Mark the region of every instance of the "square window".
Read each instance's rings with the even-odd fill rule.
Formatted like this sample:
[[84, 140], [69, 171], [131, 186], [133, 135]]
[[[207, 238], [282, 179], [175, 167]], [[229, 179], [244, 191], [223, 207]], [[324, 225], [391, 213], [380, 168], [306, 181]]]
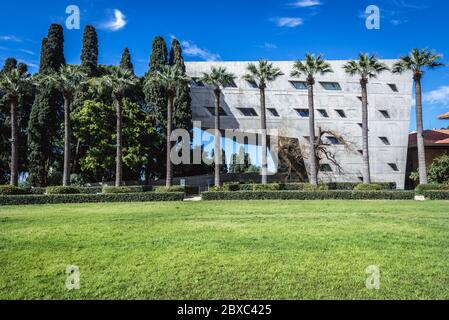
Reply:
[[347, 118], [345, 111], [341, 109], [336, 109], [338, 110], [335, 110], [339, 115], [341, 118]]
[[268, 110], [271, 114], [272, 116], [276, 117], [280, 117], [280, 116], [279, 114], [275, 108], [268, 108]]
[[329, 116], [326, 110], [324, 109], [317, 109], [317, 110], [321, 115], [321, 116], [325, 118], [329, 118]]
[[309, 109], [295, 109], [299, 116], [303, 118], [305, 118], [309, 117]]
[[320, 167], [320, 171], [323, 172], [331, 172], [333, 171], [331, 166], [328, 164], [321, 164]]
[[258, 115], [256, 111], [252, 108], [238, 108], [238, 109], [244, 116], [249, 117], [257, 117]]
[[341, 91], [342, 89], [339, 83], [335, 82], [320, 82], [320, 83], [323, 87], [325, 90], [336, 91]]
[[390, 119], [391, 117], [388, 111], [386, 110], [379, 110], [379, 111], [385, 118]]
[[394, 170], [392, 171], [398, 172], [399, 170], [399, 169], [396, 163], [389, 163], [388, 165]]
[[388, 84], [388, 85], [393, 92], [399, 92], [399, 91], [396, 84]]
[[[215, 116], [215, 107], [206, 107], [206, 108], [212, 116]], [[226, 112], [222, 109], [224, 108], [220, 108], [219, 115], [222, 116], [227, 116]]]
[[290, 82], [295, 89], [300, 90], [306, 90], [307, 88], [307, 83], [304, 81], [290, 81]]
[[386, 145], [391, 145], [391, 143], [390, 143], [388, 138], [386, 137], [379, 137], [382, 142]]

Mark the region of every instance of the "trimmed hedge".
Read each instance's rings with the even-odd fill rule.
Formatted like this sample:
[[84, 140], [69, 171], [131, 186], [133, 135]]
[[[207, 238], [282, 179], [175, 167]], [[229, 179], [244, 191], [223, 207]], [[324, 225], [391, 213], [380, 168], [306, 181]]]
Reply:
[[132, 188], [121, 186], [123, 187], [103, 187], [102, 192], [104, 194], [125, 194], [134, 193], [133, 189], [130, 189]]
[[51, 195], [66, 195], [79, 194], [81, 193], [80, 189], [76, 187], [66, 186], [55, 186], [53, 187], [48, 187], [46, 190], [46, 194]]
[[382, 185], [378, 184], [358, 184], [354, 189], [354, 191], [380, 191], [384, 189]]
[[0, 196], [0, 206], [11, 205], [26, 205], [49, 204], [63, 204], [86, 203], [133, 202], [143, 202], [166, 201], [183, 201], [184, 197], [184, 193], [153, 193], [148, 192], [146, 193], [116, 194], [97, 194], [93, 195], [85, 194], [59, 195], [29, 195], [7, 196]]
[[418, 185], [415, 189], [416, 195], [425, 195], [423, 194], [427, 191], [435, 191], [439, 190], [444, 191], [448, 191], [449, 189], [449, 185], [447, 184], [438, 184], [432, 183], [434, 184], [422, 184]]
[[26, 194], [26, 191], [17, 187], [9, 185], [1, 185], [0, 188], [0, 195], [21, 195]]
[[281, 186], [277, 183], [273, 183], [269, 184], [264, 184], [266, 185], [260, 184], [254, 184], [252, 189], [254, 192], [263, 191], [277, 191], [281, 190]]
[[[353, 190], [362, 183], [327, 183], [325, 184], [319, 184], [317, 191], [318, 190], [324, 191], [327, 190], [346, 190], [351, 191]], [[287, 191], [315, 191], [316, 189], [311, 184], [307, 183], [279, 183], [280, 190]], [[232, 190], [235, 191], [250, 191], [254, 190], [254, 186], [259, 184], [240, 184], [238, 190]], [[396, 190], [396, 183], [380, 183], [375, 185], [380, 185], [382, 190]]]
[[415, 195], [413, 191], [353, 191], [334, 190], [330, 191], [314, 191], [310, 192], [300, 191], [270, 191], [250, 192], [246, 191], [234, 192], [206, 192], [202, 194], [202, 198], [207, 201], [226, 200], [326, 200], [330, 199], [341, 200], [413, 200]]
[[426, 198], [432, 200], [449, 200], [449, 191], [440, 191], [434, 190], [432, 191], [424, 191], [423, 194], [425, 197]]
[[156, 187], [155, 190], [156, 193], [181, 193], [179, 192], [185, 193], [185, 187], [181, 186], [174, 186], [170, 187], [160, 186], [158, 187]]

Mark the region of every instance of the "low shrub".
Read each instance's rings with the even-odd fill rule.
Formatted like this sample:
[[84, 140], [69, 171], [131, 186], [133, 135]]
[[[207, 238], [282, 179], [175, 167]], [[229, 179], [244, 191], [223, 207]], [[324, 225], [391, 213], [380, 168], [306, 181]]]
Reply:
[[102, 192], [104, 194], [125, 194], [132, 193], [136, 192], [134, 188], [134, 190], [128, 187], [123, 186], [119, 187], [113, 187], [105, 186], [107, 187], [103, 187]]
[[355, 186], [354, 191], [380, 191], [384, 189], [382, 185], [378, 184], [357, 184], [359, 185]]
[[147, 192], [145, 193], [117, 194], [80, 194], [60, 195], [56, 194], [46, 195], [27, 195], [5, 196], [0, 196], [0, 206], [9, 205], [26, 205], [49, 204], [63, 204], [86, 203], [102, 203], [125, 202], [142, 202], [165, 201], [183, 201], [184, 197], [184, 193], [159, 193]]
[[80, 189], [76, 187], [66, 186], [54, 186], [52, 187], [48, 187], [46, 190], [46, 194], [53, 195], [66, 195], [79, 194], [81, 193]]
[[249, 191], [231, 192], [206, 192], [202, 194], [202, 198], [207, 201], [226, 200], [333, 200], [414, 200], [414, 191], [357, 191], [335, 190], [329, 191], [265, 191], [253, 192]]
[[440, 190], [444, 187], [440, 184], [419, 184], [415, 189], [416, 196], [417, 195], [424, 195], [424, 192], [427, 191], [431, 191]]
[[269, 184], [264, 184], [266, 185], [260, 184], [254, 184], [252, 189], [254, 192], [261, 191], [279, 191], [280, 189], [280, 184], [276, 183], [273, 183]]
[[21, 195], [26, 194], [26, 191], [17, 187], [9, 185], [1, 185], [0, 188], [0, 195]]
[[307, 183], [302, 186], [302, 190], [305, 191], [325, 191], [329, 190], [329, 189], [328, 185], [324, 184], [318, 184], [317, 186]]
[[449, 191], [445, 191], [441, 190], [440, 191], [436, 190], [432, 190], [428, 191], [423, 191], [423, 196], [424, 194], [425, 198], [432, 200], [449, 200]]
[[156, 193], [185, 193], [185, 190], [186, 188], [182, 186], [176, 186], [168, 187], [170, 188], [159, 186], [161, 187], [156, 187], [155, 190]]
[[239, 191], [240, 189], [240, 184], [238, 183], [225, 183], [223, 186], [225, 190], [223, 191]]

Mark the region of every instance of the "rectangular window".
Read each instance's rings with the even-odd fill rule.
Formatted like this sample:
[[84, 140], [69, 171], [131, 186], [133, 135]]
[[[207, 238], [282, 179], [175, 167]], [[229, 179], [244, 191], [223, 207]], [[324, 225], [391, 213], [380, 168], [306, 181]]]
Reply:
[[268, 108], [269, 113], [270, 112], [272, 116], [276, 117], [280, 117], [280, 116], [276, 109], [272, 108]]
[[259, 88], [259, 87], [255, 81], [247, 81], [249, 85], [253, 88], [257, 88], [255, 89]]
[[391, 145], [391, 144], [388, 138], [386, 137], [379, 137], [382, 142], [386, 145]]
[[237, 88], [237, 86], [234, 80], [232, 80], [223, 87], [227, 88]]
[[238, 108], [238, 109], [244, 116], [249, 117], [257, 117], [258, 115], [256, 111], [252, 108]]
[[341, 91], [342, 89], [339, 83], [335, 82], [320, 82], [320, 83], [325, 90], [336, 91]]
[[323, 172], [331, 172], [333, 171], [331, 166], [328, 164], [321, 164], [320, 167], [320, 171]]
[[331, 144], [336, 145], [337, 145], [341, 144], [340, 140], [337, 138], [333, 136], [327, 136], [327, 138]]
[[[206, 107], [206, 108], [212, 116], [215, 116], [215, 107]], [[220, 108], [220, 112], [219, 112], [220, 114], [218, 115], [223, 116], [227, 116], [226, 112], [222, 109], [224, 108]]]
[[309, 117], [309, 109], [295, 109], [299, 116], [303, 118], [305, 118]]
[[398, 166], [396, 165], [398, 164], [392, 163], [387, 164], [394, 170], [392, 171], [398, 172], [399, 170]]
[[379, 111], [385, 118], [389, 119], [391, 118], [388, 111], [386, 110], [379, 110]]
[[295, 89], [300, 90], [306, 90], [307, 88], [307, 83], [304, 81], [290, 81], [290, 82]]
[[388, 84], [388, 85], [393, 92], [399, 92], [399, 91], [396, 84]]
[[347, 118], [345, 111], [341, 109], [336, 109], [338, 110], [335, 110], [339, 115], [341, 118]]
[[329, 118], [329, 116], [326, 110], [324, 109], [317, 109], [317, 110], [320, 114], [321, 116], [325, 118]]

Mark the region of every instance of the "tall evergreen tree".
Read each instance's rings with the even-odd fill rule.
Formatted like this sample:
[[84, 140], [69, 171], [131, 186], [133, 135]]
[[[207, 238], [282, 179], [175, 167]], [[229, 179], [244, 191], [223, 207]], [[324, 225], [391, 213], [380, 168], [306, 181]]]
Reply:
[[133, 64], [131, 60], [131, 56], [128, 48], [125, 48], [121, 58], [120, 65], [120, 66], [123, 70], [127, 70], [132, 73], [134, 74], [134, 68]]
[[[174, 105], [173, 124], [175, 129], [184, 129], [190, 132], [194, 129], [193, 128], [191, 102], [190, 89], [188, 84], [185, 84], [176, 90], [176, 94], [174, 100]], [[170, 65], [177, 65], [185, 75], [186, 69], [184, 61], [182, 54], [182, 50], [180, 42], [176, 39], [172, 39], [171, 48], [169, 62]]]
[[[29, 178], [28, 183], [37, 186], [45, 186], [47, 183], [47, 174], [50, 167], [57, 158], [62, 156], [56, 152], [55, 145], [60, 133], [61, 127], [60, 123], [63, 113], [63, 98], [60, 92], [51, 84], [47, 84], [40, 87], [35, 99], [31, 112], [28, 127], [28, 146]], [[64, 46], [64, 39], [62, 26], [54, 24], [50, 26], [47, 38], [43, 39], [42, 43], [39, 74], [50, 74], [58, 71], [65, 62], [63, 46]]]
[[81, 65], [86, 73], [90, 76], [96, 75], [98, 71], [98, 56], [99, 52], [98, 47], [98, 38], [96, 30], [93, 26], [89, 25], [85, 27], [83, 37], [83, 44], [81, 56]]

